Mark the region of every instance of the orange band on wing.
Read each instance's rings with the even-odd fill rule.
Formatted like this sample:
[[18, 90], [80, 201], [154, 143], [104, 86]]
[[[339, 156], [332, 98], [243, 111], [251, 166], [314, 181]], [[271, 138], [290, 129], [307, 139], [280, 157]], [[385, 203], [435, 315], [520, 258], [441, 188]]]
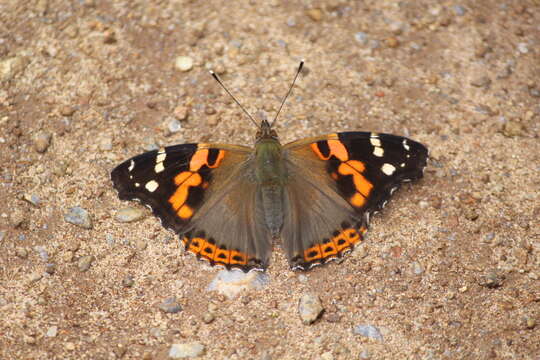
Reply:
[[[338, 172], [342, 175], [352, 175], [355, 187], [364, 197], [368, 197], [374, 185], [366, 179], [361, 173], [358, 169], [364, 167], [363, 163], [356, 161], [348, 161], [350, 162], [341, 163], [338, 168]], [[352, 167], [350, 164], [348, 163], [352, 163]]]
[[[188, 171], [185, 171], [176, 176], [174, 179], [176, 185], [179, 185], [175, 192], [168, 200], [176, 211], [181, 210], [188, 196], [189, 192], [189, 188], [193, 186], [198, 186], [201, 184], [202, 180], [201, 176], [197, 173], [193, 173]], [[183, 218], [188, 218], [192, 216], [192, 210], [190, 216], [184, 217], [178, 213]], [[183, 215], [187, 214], [185, 209]]]
[[210, 149], [200, 149], [195, 152], [190, 161], [190, 171], [195, 172], [201, 169], [205, 165], [210, 168], [216, 168], [219, 166], [225, 155], [225, 150], [217, 150], [218, 154], [215, 161], [210, 165], [209, 160]]
[[329, 152], [327, 156], [322, 153], [319, 148], [319, 142], [312, 143], [310, 146], [313, 152], [322, 160], [328, 160], [333, 155], [338, 159], [342, 161], [346, 161], [350, 158], [347, 150], [344, 144], [339, 140], [329, 139], [331, 140], [326, 140], [326, 144], [328, 147]]
[[347, 161], [349, 158], [348, 152], [346, 148], [343, 143], [339, 140], [328, 140], [327, 142], [330, 149], [330, 153], [340, 160], [343, 161]]

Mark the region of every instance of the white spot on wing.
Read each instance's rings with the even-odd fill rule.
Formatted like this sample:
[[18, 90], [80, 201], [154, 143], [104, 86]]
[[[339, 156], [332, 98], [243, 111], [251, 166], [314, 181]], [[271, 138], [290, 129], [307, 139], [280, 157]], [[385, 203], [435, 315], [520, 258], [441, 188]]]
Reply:
[[410, 147], [407, 142], [407, 139], [404, 139], [402, 143], [404, 148], [408, 151], [410, 150]]
[[156, 163], [160, 163], [164, 161], [166, 158], [167, 154], [165, 152], [162, 152], [158, 153], [158, 154], [156, 158]]
[[165, 168], [162, 162], [160, 162], [156, 164], [154, 169], [155, 169], [156, 174], [157, 173], [162, 172]]
[[392, 165], [388, 163], [385, 163], [381, 168], [382, 172], [387, 175], [389, 176], [393, 174], [395, 172], [396, 168]]
[[128, 171], [130, 172], [134, 169], [135, 165], [135, 164], [134, 160], [131, 160], [130, 162], [130, 166], [128, 167]]
[[375, 147], [381, 147], [381, 142], [379, 138], [375, 137], [372, 136], [370, 139], [371, 144]]
[[134, 187], [138, 187], [136, 188], [140, 187], [140, 185], [137, 181], [134, 185], [136, 186]]
[[384, 153], [384, 151], [382, 147], [375, 147], [373, 151], [373, 154], [378, 157], [383, 157]]
[[146, 189], [150, 192], [154, 192], [159, 186], [159, 184], [154, 180], [150, 180], [152, 181], [147, 182], [145, 186]]

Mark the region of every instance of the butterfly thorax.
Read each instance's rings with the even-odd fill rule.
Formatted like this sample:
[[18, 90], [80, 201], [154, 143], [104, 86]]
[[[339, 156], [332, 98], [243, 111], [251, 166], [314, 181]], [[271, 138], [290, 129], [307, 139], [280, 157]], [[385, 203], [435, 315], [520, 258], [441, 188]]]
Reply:
[[287, 177], [286, 172], [281, 145], [276, 138], [267, 137], [258, 140], [255, 146], [255, 176], [259, 189], [259, 194], [266, 225], [274, 238], [278, 236], [283, 224], [283, 191]]

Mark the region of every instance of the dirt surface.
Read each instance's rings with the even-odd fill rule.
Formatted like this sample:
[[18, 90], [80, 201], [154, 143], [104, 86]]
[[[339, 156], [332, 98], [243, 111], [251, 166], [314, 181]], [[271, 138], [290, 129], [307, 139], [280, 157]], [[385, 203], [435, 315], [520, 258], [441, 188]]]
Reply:
[[[540, 359], [540, 138], [540, 3], [536, 1], [299, 1], [158, 1], [108, 1], [3, 0], [0, 11], [0, 359], [43, 359], [168, 358], [172, 344], [197, 343], [204, 346], [204, 359]], [[207, 72], [211, 68], [218, 72], [230, 89], [256, 117], [273, 116], [301, 58], [307, 64], [276, 128], [283, 143], [303, 137], [345, 130], [377, 131], [409, 136], [429, 146], [431, 159], [421, 182], [402, 188], [382, 213], [374, 218], [366, 241], [348, 259], [304, 273], [290, 272], [282, 250], [276, 246], [268, 273], [270, 281], [262, 290], [248, 290], [231, 300], [206, 288], [218, 271], [183, 253], [174, 234], [164, 230], [145, 207], [119, 201], [110, 183], [109, 171], [122, 160], [157, 146], [187, 142], [207, 141], [253, 144], [255, 128]], [[305, 326], [298, 315], [298, 300], [307, 292], [319, 296], [325, 311], [315, 323]], [[116, 211], [127, 206], [144, 210], [144, 219], [130, 223], [116, 221]], [[64, 217], [76, 205], [87, 211], [92, 224], [72, 225]], [[159, 305], [173, 297], [182, 310], [166, 314]], [[377, 336], [367, 337], [353, 331], [359, 325], [369, 326]], [[180, 56], [189, 57], [184, 71], [177, 66]]]

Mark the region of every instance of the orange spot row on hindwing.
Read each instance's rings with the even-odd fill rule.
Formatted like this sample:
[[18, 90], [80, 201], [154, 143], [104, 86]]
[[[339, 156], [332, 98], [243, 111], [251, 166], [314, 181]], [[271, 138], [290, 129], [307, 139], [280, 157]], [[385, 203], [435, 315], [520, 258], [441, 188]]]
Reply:
[[168, 200], [179, 217], [185, 220], [190, 218], [193, 216], [194, 210], [185, 203], [189, 195], [190, 187], [196, 187], [201, 186], [205, 189], [208, 185], [208, 183], [203, 181], [202, 177], [198, 172], [202, 166], [206, 166], [210, 168], [215, 168], [219, 166], [225, 155], [225, 150], [218, 150], [218, 154], [213, 164], [208, 163], [210, 149], [200, 149], [195, 152], [190, 161], [190, 170], [179, 173], [174, 179], [175, 184], [177, 188], [175, 192]]
[[[345, 250], [350, 248], [361, 240], [361, 235], [355, 228], [348, 228], [343, 230], [337, 235], [322, 244], [317, 244], [310, 248], [304, 251], [304, 260], [307, 262], [312, 262], [316, 260], [321, 260], [330, 257], [334, 257], [340, 254]], [[363, 234], [366, 230], [363, 228], [359, 230]]]
[[185, 236], [182, 243], [189, 244], [187, 249], [192, 252], [212, 262], [227, 265], [246, 265], [248, 262], [248, 255], [239, 251], [223, 249], [201, 237], [196, 237], [190, 240]]

